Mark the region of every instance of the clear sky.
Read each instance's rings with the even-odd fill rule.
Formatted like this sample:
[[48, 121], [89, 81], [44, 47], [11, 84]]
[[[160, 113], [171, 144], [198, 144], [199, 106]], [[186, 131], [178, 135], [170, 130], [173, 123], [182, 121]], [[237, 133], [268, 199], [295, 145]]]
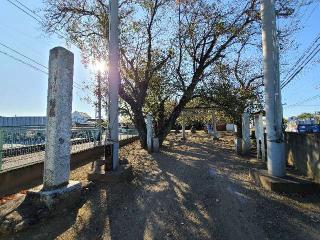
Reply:
[[[46, 111], [47, 79], [47, 75], [22, 64], [0, 53], [0, 116], [30, 116], [45, 115]], [[0, 0], [0, 42], [26, 55], [47, 66], [49, 50], [56, 46], [65, 46], [65, 41], [55, 36], [49, 37], [45, 35], [37, 22], [9, 3], [5, 0]], [[320, 62], [311, 64], [296, 77], [288, 86], [284, 88], [282, 93], [284, 106], [284, 116], [286, 117], [298, 114], [304, 112], [311, 112], [320, 111], [320, 97], [313, 100], [304, 102], [304, 100], [320, 94], [320, 87], [319, 74]], [[292, 66], [319, 33], [320, 13], [320, 2], [305, 9], [305, 15], [303, 20], [304, 26], [302, 30], [296, 35], [299, 48], [291, 53]], [[72, 46], [69, 49], [75, 53], [75, 75], [74, 79], [78, 84], [91, 79], [89, 72], [81, 63], [80, 55], [78, 50]], [[89, 94], [74, 87], [74, 93], [73, 110], [88, 112], [92, 116], [94, 116], [94, 108], [81, 99]], [[42, 0], [19, 0], [34, 9], [38, 9], [42, 7]], [[23, 58], [0, 45], [0, 50], [11, 54], [22, 59]], [[298, 103], [298, 106], [289, 106]]]
[[[80, 54], [77, 48], [66, 46], [65, 41], [60, 39], [56, 36], [49, 37], [44, 34], [39, 24], [33, 19], [15, 7], [5, 0], [0, 0], [0, 43], [4, 44], [20, 52], [46, 66], [48, 65], [49, 50], [54, 47], [59, 46], [63, 46], [72, 51], [75, 55], [74, 80], [78, 83], [92, 79], [89, 70], [82, 65]], [[47, 82], [48, 76], [14, 60], [0, 53], [0, 116], [45, 116], [46, 112]], [[74, 88], [73, 110], [88, 112], [94, 118], [94, 109], [89, 104], [82, 100], [88, 93], [78, 88]], [[33, 9], [39, 9], [42, 5], [42, 0], [19, 0]], [[22, 59], [22, 57], [0, 45], [0, 51], [3, 51]]]
[[[320, 94], [320, 65], [319, 58], [320, 54], [319, 53], [315, 59], [318, 61], [311, 61], [303, 71], [290, 83], [282, 90], [282, 101], [284, 105], [284, 117], [287, 117], [297, 115], [303, 112], [311, 112], [320, 111], [320, 96], [314, 98], [310, 101], [306, 101], [309, 99]], [[303, 28], [296, 35], [296, 40], [298, 44], [298, 48], [297, 51], [291, 51], [290, 57], [291, 61], [289, 62], [290, 66], [294, 65], [298, 59], [311, 44], [318, 34], [320, 34], [320, 1], [308, 7], [304, 11], [304, 16], [302, 20]], [[282, 77], [286, 75], [285, 71]]]

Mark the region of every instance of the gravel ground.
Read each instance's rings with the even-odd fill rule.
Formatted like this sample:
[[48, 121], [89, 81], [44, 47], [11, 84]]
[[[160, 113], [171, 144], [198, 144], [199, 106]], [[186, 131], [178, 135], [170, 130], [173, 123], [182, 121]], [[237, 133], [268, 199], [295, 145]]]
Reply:
[[[189, 135], [186, 142], [180, 141], [181, 135], [171, 135], [161, 152], [150, 155], [139, 146], [138, 142], [121, 149], [121, 155], [128, 159], [134, 170], [135, 179], [130, 183], [98, 185], [90, 192], [85, 195], [81, 205], [77, 210], [62, 212], [59, 216], [47, 220], [36, 227], [12, 237], [12, 239], [136, 239], [245, 239], [277, 239], [281, 240], [308, 239], [320, 239], [320, 195], [305, 197], [281, 195], [266, 191], [254, 185], [248, 174], [249, 168], [260, 168], [264, 165], [249, 158], [242, 158], [235, 155], [232, 149], [232, 140], [228, 136], [219, 141], [210, 140], [204, 133]], [[72, 172], [71, 179], [86, 181], [86, 173], [90, 171], [92, 165], [88, 164]]]

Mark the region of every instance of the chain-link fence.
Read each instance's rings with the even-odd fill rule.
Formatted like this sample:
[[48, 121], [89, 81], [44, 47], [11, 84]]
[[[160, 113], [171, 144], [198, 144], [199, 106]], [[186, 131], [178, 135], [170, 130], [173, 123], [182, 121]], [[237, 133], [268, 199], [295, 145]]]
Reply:
[[[0, 129], [0, 171], [12, 169], [26, 165], [44, 161], [45, 155], [45, 140], [46, 132], [45, 128], [30, 128], [19, 127], [15, 128], [4, 128]], [[78, 127], [76, 128], [72, 128], [71, 133], [71, 153], [75, 153], [87, 150], [95, 147], [104, 143], [106, 138], [106, 132], [96, 127]], [[134, 129], [119, 129], [119, 140], [122, 140], [136, 136], [138, 132]]]

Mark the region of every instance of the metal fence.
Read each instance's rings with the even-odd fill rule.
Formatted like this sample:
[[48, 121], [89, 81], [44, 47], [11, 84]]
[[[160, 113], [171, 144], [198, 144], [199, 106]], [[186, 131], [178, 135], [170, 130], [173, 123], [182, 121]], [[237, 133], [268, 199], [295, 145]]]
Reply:
[[134, 136], [138, 136], [138, 133], [136, 129], [122, 128], [120, 128], [119, 131], [119, 140], [122, 140], [134, 137]]
[[[0, 171], [12, 169], [26, 165], [44, 161], [45, 155], [45, 149], [46, 129], [43, 127], [35, 127], [31, 128], [25, 127], [13, 128], [0, 128]], [[79, 127], [71, 129], [71, 153], [76, 153], [93, 148], [104, 143], [106, 139], [106, 133], [95, 127]], [[138, 132], [134, 129], [120, 129], [119, 140], [122, 140], [136, 136]]]

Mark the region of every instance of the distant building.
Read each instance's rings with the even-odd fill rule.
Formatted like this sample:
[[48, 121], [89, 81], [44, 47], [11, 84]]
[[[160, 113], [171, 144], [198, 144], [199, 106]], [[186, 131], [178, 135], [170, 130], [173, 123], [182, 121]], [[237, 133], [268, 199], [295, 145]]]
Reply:
[[[18, 116], [14, 117], [1, 117], [0, 115], [0, 127], [45, 127], [47, 122], [47, 117], [43, 116], [28, 116], [22, 117]], [[72, 113], [72, 123], [75, 124], [86, 124], [90, 117], [87, 113], [76, 111]]]
[[38, 116], [29, 116], [21, 117], [15, 116], [17, 117], [0, 117], [0, 127], [15, 127], [34, 126], [46, 126], [46, 117]]
[[75, 124], [86, 124], [89, 119], [91, 119], [91, 118], [87, 113], [83, 112], [80, 112], [76, 111], [72, 113], [72, 123]]

